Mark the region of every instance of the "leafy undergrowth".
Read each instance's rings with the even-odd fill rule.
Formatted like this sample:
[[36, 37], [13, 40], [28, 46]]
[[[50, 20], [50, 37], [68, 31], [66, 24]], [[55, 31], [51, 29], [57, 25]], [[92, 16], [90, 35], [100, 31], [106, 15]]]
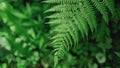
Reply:
[[120, 66], [120, 4], [119, 0], [115, 0], [115, 4], [114, 1], [110, 0], [110, 2], [106, 2], [109, 0], [98, 0], [100, 1], [94, 0], [0, 0], [0, 68], [55, 68], [108, 68], [119, 68]]

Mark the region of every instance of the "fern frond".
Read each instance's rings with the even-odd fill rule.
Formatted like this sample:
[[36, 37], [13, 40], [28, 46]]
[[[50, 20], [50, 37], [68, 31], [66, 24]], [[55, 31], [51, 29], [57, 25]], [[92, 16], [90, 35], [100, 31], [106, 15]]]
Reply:
[[94, 31], [92, 29], [96, 29], [97, 27], [97, 23], [95, 22], [97, 22], [95, 13], [94, 9], [95, 10], [89, 0], [84, 0], [84, 3], [86, 8], [85, 9], [87, 14], [86, 18], [88, 19], [88, 24], [90, 25], [92, 32]]
[[73, 45], [77, 45], [79, 40], [80, 35], [83, 39], [87, 37], [88, 35], [89, 29], [89, 27], [91, 31], [94, 32], [94, 30], [97, 30], [97, 19], [96, 14], [97, 12], [102, 15], [102, 19], [104, 19], [104, 20], [107, 24], [109, 20], [108, 15], [109, 12], [107, 10], [108, 8], [113, 15], [114, 11], [114, 8], [113, 10], [114, 6], [113, 1], [111, 0], [111, 2], [108, 2], [108, 0], [105, 1], [105, 0], [101, 2], [97, 0], [47, 0], [43, 2], [58, 4], [46, 11], [47, 12], [53, 12], [55, 13], [47, 17], [48, 18], [52, 20], [49, 23], [52, 25], [58, 24], [59, 25], [54, 28], [53, 29], [51, 33], [54, 33], [55, 34], [52, 38], [53, 41], [52, 44], [55, 49], [54, 52], [55, 50], [55, 56], [57, 56], [57, 58], [61, 58], [59, 57], [64, 56], [67, 51], [69, 51], [69, 50], [72, 46]]
[[97, 8], [99, 12], [103, 15], [103, 19], [108, 23], [108, 19], [109, 21], [108, 17], [108, 13], [104, 4], [103, 1], [101, 2], [97, 0], [91, 0], [95, 6], [96, 8], [96, 10]]
[[113, 15], [115, 15], [115, 11], [114, 0], [104, 0], [105, 5], [106, 5], [112, 14]]
[[59, 3], [63, 4], [72, 3], [77, 3], [81, 1], [79, 0], [47, 0], [43, 2], [52, 3]]

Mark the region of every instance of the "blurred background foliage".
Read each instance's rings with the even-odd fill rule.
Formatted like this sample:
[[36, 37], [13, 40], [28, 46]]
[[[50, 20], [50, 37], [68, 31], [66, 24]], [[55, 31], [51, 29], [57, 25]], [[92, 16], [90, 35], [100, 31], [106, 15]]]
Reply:
[[[49, 36], [50, 25], [45, 22], [47, 22], [50, 20], [45, 18], [46, 17], [52, 13], [44, 13], [45, 11], [51, 7], [52, 6], [48, 4], [44, 4], [42, 1], [44, 0], [0, 0], [0, 68], [53, 68], [54, 61], [53, 60], [53, 48], [48, 44], [49, 42], [50, 34]], [[107, 24], [103, 22], [99, 24], [98, 31], [99, 29], [98, 34], [89, 35], [89, 38], [86, 40], [80, 40], [80, 44], [79, 45], [72, 48], [66, 57], [62, 58], [62, 61], [61, 59], [57, 68], [119, 68], [120, 66], [120, 23], [119, 19], [117, 19], [118, 20], [116, 23], [112, 23], [112, 21], [111, 20], [109, 25], [105, 25]], [[119, 18], [120, 18], [120, 6], [119, 4], [115, 7], [119, 7], [117, 8], [118, 18]], [[94, 39], [97, 37], [97, 40]], [[103, 32], [105, 33], [100, 33]]]

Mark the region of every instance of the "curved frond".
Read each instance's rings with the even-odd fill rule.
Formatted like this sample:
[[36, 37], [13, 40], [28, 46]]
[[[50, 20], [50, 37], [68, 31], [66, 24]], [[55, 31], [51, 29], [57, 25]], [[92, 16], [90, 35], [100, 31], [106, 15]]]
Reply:
[[66, 52], [70, 49], [72, 45], [77, 45], [80, 39], [78, 38], [82, 37], [83, 39], [87, 37], [88, 35], [89, 29], [90, 27], [91, 32], [93, 32], [97, 30], [97, 24], [98, 20], [96, 16], [97, 16], [96, 13], [97, 13], [101, 14], [103, 19], [104, 19], [107, 24], [109, 20], [108, 12], [109, 13], [107, 10], [108, 8], [113, 15], [114, 13], [114, 7], [113, 0], [108, 1], [108, 0], [101, 1], [97, 0], [48, 0], [44, 1], [44, 2], [56, 4], [55, 6], [47, 10], [46, 12], [53, 12], [55, 13], [45, 18], [48, 18], [52, 20], [48, 22], [50, 23], [48, 24], [55, 25], [53, 24], [58, 24], [58, 26], [57, 26], [53, 29], [51, 33], [55, 33], [55, 35], [51, 38], [55, 38], [53, 40], [54, 44], [53, 42], [52, 44], [55, 49], [55, 56], [59, 57], [58, 58], [65, 55]]

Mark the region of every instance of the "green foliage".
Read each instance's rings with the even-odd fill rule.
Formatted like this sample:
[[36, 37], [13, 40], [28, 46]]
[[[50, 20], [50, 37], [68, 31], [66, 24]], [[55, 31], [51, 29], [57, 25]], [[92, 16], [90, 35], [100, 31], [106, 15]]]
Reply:
[[120, 2], [116, 0], [9, 0], [1, 0], [0, 3], [0, 68], [119, 68], [120, 66], [120, 44], [119, 40], [120, 34]]
[[[14, 0], [16, 1], [12, 1], [8, 2], [7, 1], [3, 2], [0, 3], [0, 6], [3, 6], [1, 7], [0, 8], [0, 24], [1, 22], [0, 26], [3, 26], [1, 27], [0, 28], [0, 54], [1, 60], [0, 62], [4, 62], [4, 65], [7, 64], [8, 68], [23, 68], [32, 67], [30, 68], [36, 67], [35, 64], [42, 58], [47, 55], [49, 55], [49, 50], [45, 49], [46, 47], [47, 40], [44, 39], [46, 39], [48, 34], [47, 33], [48, 29], [44, 29], [48, 26], [45, 26], [43, 16], [44, 18], [43, 12], [47, 7], [48, 6], [41, 7], [44, 5], [39, 5], [38, 1], [34, 1], [34, 3], [30, 5], [27, 1], [26, 3], [26, 7], [21, 1]], [[22, 5], [17, 5], [19, 2]], [[5, 68], [7, 67], [3, 67], [1, 68]], [[13, 2], [14, 4], [12, 4]], [[17, 4], [15, 4], [16, 2]], [[6, 61], [7, 60], [9, 61]]]
[[[55, 24], [59, 25], [52, 29], [51, 33], [52, 33], [56, 34], [51, 38], [53, 39], [52, 44], [55, 49], [55, 56], [61, 57], [69, 50], [72, 45], [78, 45], [79, 41], [82, 37], [84, 39], [88, 38], [88, 33], [90, 33], [89, 28], [93, 34], [98, 32], [97, 36], [95, 37], [97, 40], [97, 42], [102, 42], [104, 38], [103, 34], [104, 35], [109, 35], [109, 28], [108, 28], [106, 23], [108, 23], [110, 19], [109, 20], [109, 16], [115, 16], [115, 7], [114, 2], [113, 0], [107, 1], [109, 0], [47, 0], [44, 2], [58, 4], [56, 5], [50, 9], [45, 12], [56, 12], [46, 18], [50, 18], [52, 20], [49, 23], [52, 25], [57, 25]], [[98, 23], [101, 23], [101, 27], [99, 27], [100, 24]], [[109, 15], [110, 13], [111, 11], [111, 15]], [[96, 16], [100, 15], [99, 16], [99, 17]], [[105, 31], [106, 33], [103, 32]], [[98, 27], [100, 28], [97, 28]]]

